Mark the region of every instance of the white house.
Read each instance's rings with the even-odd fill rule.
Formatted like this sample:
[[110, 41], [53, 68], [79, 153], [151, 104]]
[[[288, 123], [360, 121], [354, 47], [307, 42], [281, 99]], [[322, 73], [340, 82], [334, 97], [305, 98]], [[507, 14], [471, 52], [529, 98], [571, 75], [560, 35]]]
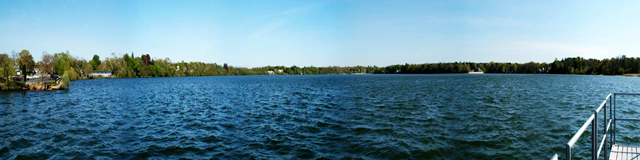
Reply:
[[94, 72], [90, 74], [90, 76], [95, 77], [101, 76], [104, 77], [111, 77], [112, 73], [111, 71], [101, 70], [94, 70], [96, 71], [92, 71]]
[[20, 70], [17, 65], [13, 65], [14, 68], [16, 73], [18, 76], [21, 75], [20, 72], [21, 74]]

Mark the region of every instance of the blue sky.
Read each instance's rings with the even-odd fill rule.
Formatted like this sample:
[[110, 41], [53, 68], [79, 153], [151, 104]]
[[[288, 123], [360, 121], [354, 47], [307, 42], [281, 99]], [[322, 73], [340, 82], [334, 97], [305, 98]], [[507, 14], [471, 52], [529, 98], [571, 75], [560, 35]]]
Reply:
[[0, 0], [0, 53], [18, 52], [23, 49], [29, 49], [38, 62], [44, 50], [50, 53], [68, 51], [73, 55], [89, 60], [95, 53], [103, 58], [115, 53], [119, 55], [134, 52], [136, 56], [149, 53], [153, 58], [169, 58], [173, 61], [196, 61], [212, 63], [228, 63], [235, 66], [252, 67], [271, 65], [328, 66], [376, 65], [380, 66], [409, 63], [429, 63], [463, 61], [484, 62], [550, 62], [557, 58], [576, 56], [601, 59], [622, 55], [635, 57], [640, 56], [640, 1], [439, 1], [420, 0], [416, 1], [313, 1], [309, 0], [245, 1], [157, 1], [110, 0], [100, 1], [83, 0], [79, 1], [20, 1]]

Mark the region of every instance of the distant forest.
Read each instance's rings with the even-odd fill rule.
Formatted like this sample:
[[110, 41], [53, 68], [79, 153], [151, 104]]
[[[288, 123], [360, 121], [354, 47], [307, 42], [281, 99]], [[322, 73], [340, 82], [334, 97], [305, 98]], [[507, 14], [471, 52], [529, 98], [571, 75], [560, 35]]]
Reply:
[[307, 66], [303, 67], [295, 66], [270, 66], [250, 68], [242, 67], [235, 67], [231, 65], [214, 63], [192, 62], [173, 62], [170, 58], [158, 59], [152, 59], [149, 54], [136, 55], [132, 53], [119, 56], [114, 53], [107, 57], [101, 58], [96, 54], [88, 61], [82, 58], [71, 56], [68, 51], [53, 54], [43, 53], [42, 60], [34, 61], [31, 54], [27, 49], [18, 53], [14, 52], [10, 54], [0, 54], [0, 82], [6, 82], [8, 77], [17, 75], [16, 68], [23, 73], [33, 73], [36, 69], [44, 73], [64, 75], [68, 76], [70, 80], [90, 78], [89, 74], [96, 70], [104, 70], [111, 71], [113, 77], [122, 78], [145, 77], [206, 76], [233, 75], [304, 75], [327, 74], [423, 74], [446, 73], [468, 73], [472, 71], [481, 71], [485, 73], [537, 73], [568, 74], [619, 75], [633, 73], [639, 73], [640, 67], [640, 58], [630, 58], [623, 56], [603, 60], [593, 59], [585, 59], [581, 57], [565, 58], [561, 60], [554, 60], [551, 64], [534, 62], [524, 63], [501, 63], [495, 62], [483, 63], [463, 62], [441, 63], [409, 64], [400, 64], [383, 67], [373, 66], [353, 66], [343, 67], [335, 66], [321, 67]]
[[551, 64], [531, 62], [527, 63], [496, 63], [492, 62], [486, 63], [461, 62], [447, 63], [406, 64], [402, 65], [393, 65], [382, 68], [377, 68], [374, 73], [393, 73], [416, 74], [443, 73], [467, 73], [474, 70], [480, 70], [486, 73], [540, 73], [565, 74], [616, 75], [620, 75], [640, 72], [640, 58], [629, 58], [625, 56], [615, 57], [615, 58], [599, 60], [597, 59], [585, 59], [581, 57], [575, 57], [565, 58], [561, 60], [556, 59]]

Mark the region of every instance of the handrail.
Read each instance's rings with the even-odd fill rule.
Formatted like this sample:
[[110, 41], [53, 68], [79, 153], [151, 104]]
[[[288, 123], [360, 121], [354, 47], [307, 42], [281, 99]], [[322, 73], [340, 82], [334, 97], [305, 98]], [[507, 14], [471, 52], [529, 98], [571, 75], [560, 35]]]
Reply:
[[604, 106], [606, 105], [607, 100], [607, 98], [608, 100], [611, 95], [610, 93], [608, 97], [607, 95], [607, 97], [595, 111], [595, 112], [599, 112], [603, 107]]
[[573, 146], [577, 141], [586, 129], [591, 123], [589, 122], [593, 121], [593, 120], [595, 116], [592, 114], [590, 117], [583, 125], [578, 131], [570, 140], [567, 144], [567, 145], [569, 148], [573, 147]]
[[640, 93], [613, 93], [613, 115], [614, 113], [613, 120], [613, 134], [611, 142], [614, 145], [617, 139], [617, 122], [618, 120], [623, 121], [640, 121], [640, 119], [632, 118], [617, 118], [616, 113], [617, 108], [616, 97], [619, 95], [627, 95], [636, 96], [640, 96]]
[[628, 118], [617, 118], [614, 120], [628, 121], [640, 121], [640, 119]]
[[597, 154], [596, 159], [599, 157], [601, 150], [602, 150], [605, 143], [605, 142], [607, 135], [605, 135], [607, 134], [603, 135], [603, 138], [599, 144], [600, 144], [599, 147], [599, 148], [596, 154], [596, 156]]
[[[592, 128], [591, 133], [591, 143], [592, 159], [598, 159], [602, 150], [604, 149], [605, 158], [608, 154], [608, 147], [606, 139], [611, 136], [607, 136], [611, 123], [611, 119], [607, 120], [607, 100], [611, 101], [612, 94], [609, 94], [605, 99], [593, 112], [590, 116], [580, 128], [572, 137], [566, 145], [566, 159], [571, 160], [571, 150], [577, 141], [587, 128], [590, 124]], [[598, 138], [598, 131], [597, 133], [598, 125], [598, 114], [600, 111], [604, 111], [604, 123], [603, 121], [604, 129], [604, 135], [601, 140], [597, 140]], [[608, 106], [609, 110], [611, 110], [611, 105]], [[611, 112], [608, 113], [611, 114]], [[611, 118], [611, 116], [608, 117]]]
[[[625, 95], [640, 96], [640, 93], [610, 93], [605, 99], [593, 112], [590, 116], [580, 128], [572, 137], [566, 144], [566, 159], [571, 160], [571, 150], [577, 141], [582, 135], [587, 128], [587, 127], [591, 126], [591, 145], [592, 159], [597, 160], [600, 156], [601, 151], [604, 149], [604, 156], [608, 159], [608, 149], [614, 145], [616, 141], [617, 125], [617, 120], [624, 121], [640, 121], [640, 119], [634, 118], [617, 118], [616, 115], [617, 106], [616, 103], [616, 96], [621, 95]], [[598, 115], [600, 111], [604, 111], [604, 121], [602, 124], [604, 125], [603, 129], [604, 133], [601, 140], [597, 140], [598, 138]], [[558, 159], [558, 155], [556, 153], [551, 159]], [[611, 133], [609, 132], [612, 127]], [[607, 106], [607, 100], [609, 103]], [[609, 138], [609, 141], [606, 140]]]
[[640, 95], [640, 93], [614, 93], [614, 95]]
[[612, 121], [614, 120], [610, 119], [609, 120], [606, 126], [605, 131], [607, 134], [609, 132], [610, 128], [611, 124], [612, 126]]

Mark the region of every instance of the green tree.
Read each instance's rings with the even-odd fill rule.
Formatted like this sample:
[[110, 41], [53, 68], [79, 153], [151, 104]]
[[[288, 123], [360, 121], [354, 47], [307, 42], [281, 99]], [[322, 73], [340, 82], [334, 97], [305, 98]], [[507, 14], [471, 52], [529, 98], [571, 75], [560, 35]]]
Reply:
[[65, 72], [65, 75], [64, 73], [61, 79], [62, 83], [62, 87], [65, 88], [69, 88], [70, 84], [70, 77], [67, 72], [66, 74]]
[[65, 74], [68, 75], [70, 80], [73, 81], [78, 79], [78, 75], [77, 73], [73, 67], [69, 67], [67, 71], [65, 71]]
[[55, 72], [60, 75], [64, 74], [66, 70], [70, 67], [71, 67], [70, 60], [71, 62], [71, 56], [67, 53], [62, 52], [60, 53], [55, 53], [54, 55], [55, 63], [54, 72]]
[[92, 66], [88, 65], [85, 65], [82, 70], [86, 77], [90, 77], [89, 76], [93, 71]]
[[99, 65], [101, 64], [100, 57], [98, 55], [94, 55], [92, 59], [92, 60], [89, 61], [90, 65], [92, 66], [93, 70], [96, 70]]
[[39, 63], [38, 66], [40, 70], [41, 71], [45, 73], [54, 73], [55, 64], [55, 60], [53, 55], [46, 53], [48, 52], [43, 52], [42, 59]]
[[5, 81], [8, 87], [10, 81], [9, 76], [11, 76], [15, 75], [15, 70], [13, 67], [13, 61], [9, 58], [8, 54], [0, 54], [0, 74]]
[[35, 66], [35, 63], [32, 56], [28, 50], [24, 49], [19, 54], [18, 64], [21, 71], [21, 74], [23, 74], [24, 81], [26, 84], [26, 80], [27, 72], [29, 72], [33, 70]]

